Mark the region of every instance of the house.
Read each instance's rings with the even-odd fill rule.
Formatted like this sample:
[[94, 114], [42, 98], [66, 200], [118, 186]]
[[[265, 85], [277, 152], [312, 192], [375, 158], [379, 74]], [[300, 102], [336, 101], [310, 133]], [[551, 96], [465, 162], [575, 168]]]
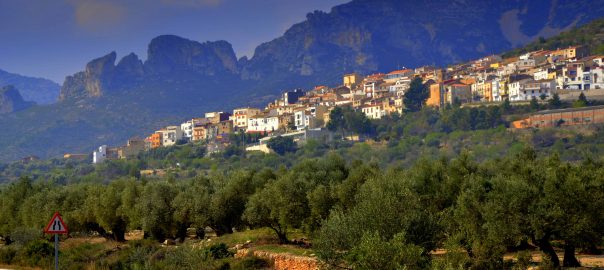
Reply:
[[146, 145], [146, 149], [152, 149], [160, 147], [163, 145], [163, 133], [158, 131], [155, 132], [145, 139]]
[[343, 77], [343, 85], [349, 88], [350, 89], [354, 88], [355, 86], [363, 80], [363, 77], [360, 75], [356, 73], [352, 73], [348, 74], [345, 74]]
[[79, 154], [71, 153], [67, 153], [63, 155], [63, 158], [67, 160], [74, 160], [81, 161], [85, 160], [89, 158], [89, 154]]
[[394, 93], [397, 97], [401, 97], [404, 96], [405, 92], [410, 88], [411, 78], [409, 77], [401, 77], [392, 85], [389, 86], [389, 92]]
[[217, 136], [220, 138], [226, 138], [231, 133], [233, 133], [233, 122], [231, 121], [223, 121], [216, 124], [215, 124], [217, 132]]
[[377, 92], [386, 92], [388, 91], [383, 80], [379, 79], [381, 80], [372, 80], [366, 81], [363, 85], [363, 94], [368, 97], [375, 97], [377, 94]]
[[271, 133], [279, 129], [280, 125], [279, 120], [279, 115], [272, 115], [263, 113], [250, 117], [248, 120], [248, 125], [246, 131], [248, 133]]
[[467, 103], [471, 102], [472, 98], [471, 88], [470, 85], [459, 82], [453, 82], [444, 84], [444, 88], [445, 92], [444, 95], [446, 103], [451, 104], [458, 102], [463, 103]]
[[208, 118], [194, 118], [181, 124], [181, 130], [183, 134], [183, 138], [187, 140], [192, 140], [193, 134], [193, 128], [196, 126], [203, 125], [211, 122], [212, 121]]
[[496, 78], [491, 81], [491, 89], [492, 101], [503, 101], [508, 96], [507, 91], [507, 81], [499, 78]]
[[230, 119], [231, 114], [227, 112], [208, 112], [206, 113], [205, 114], [205, 118], [209, 120], [210, 123], [217, 123], [222, 121], [226, 121]]
[[384, 109], [382, 104], [378, 103], [373, 103], [375, 104], [366, 104], [361, 106], [361, 110], [368, 118], [373, 119], [379, 119], [385, 116], [386, 115], [386, 111]]
[[473, 101], [484, 101], [488, 102], [493, 101], [492, 88], [492, 81], [486, 81], [482, 80], [472, 84], [471, 87], [472, 96]]
[[588, 56], [589, 54], [589, 48], [585, 46], [570, 46], [570, 47], [563, 49], [559, 49], [552, 52], [551, 55], [553, 57], [562, 57], [566, 59], [576, 59]]
[[426, 101], [426, 105], [436, 107], [440, 107], [445, 104], [444, 103], [444, 85], [441, 81], [441, 83], [435, 83], [430, 85], [429, 88], [429, 97]]
[[248, 118], [256, 115], [262, 112], [261, 111], [261, 110], [257, 108], [253, 108], [248, 107], [244, 108], [238, 108], [233, 111], [233, 126], [236, 128], [247, 128], [248, 122]]
[[203, 141], [207, 140], [208, 136], [207, 137], [208, 131], [208, 129], [207, 128], [209, 124], [204, 124], [206, 125], [200, 125], [196, 126], [193, 128], [193, 132], [192, 141]]
[[183, 138], [183, 134], [180, 126], [169, 126], [165, 128], [158, 131], [158, 132], [162, 134], [162, 146], [170, 146], [174, 145], [180, 140]]
[[99, 164], [105, 161], [107, 154], [107, 145], [103, 145], [97, 148], [99, 149], [93, 152], [93, 164]]
[[298, 101], [299, 98], [305, 95], [304, 91], [301, 89], [296, 89], [292, 91], [287, 91], [282, 94], [283, 105], [285, 106], [289, 105], [294, 104]]
[[561, 77], [562, 89], [579, 90], [586, 90], [590, 89], [591, 85], [591, 78], [590, 74], [591, 68], [591, 63], [587, 63], [583, 61], [569, 63], [562, 68], [562, 75]]
[[525, 83], [532, 80], [532, 76], [521, 74], [520, 75], [516, 75], [510, 76], [508, 84], [507, 83], [508, 89], [508, 97], [510, 101], [520, 101], [525, 100], [525, 99], [521, 92], [524, 90]]
[[137, 155], [141, 152], [145, 150], [145, 141], [139, 138], [134, 137], [128, 140], [126, 145], [124, 147], [120, 147], [118, 150], [118, 158], [120, 159], [124, 159], [133, 157]]
[[102, 163], [106, 160], [117, 159], [118, 157], [118, 149], [116, 148], [108, 148], [107, 145], [103, 145], [97, 148], [97, 150], [93, 152], [93, 164], [98, 164]]
[[387, 83], [394, 83], [399, 80], [403, 78], [408, 78], [414, 74], [414, 71], [410, 69], [403, 69], [401, 70], [396, 70], [388, 73], [384, 75], [383, 80]]
[[523, 83], [525, 84], [521, 86], [520, 96], [518, 100], [530, 100], [534, 97], [539, 99], [542, 95], [547, 98], [551, 97], [556, 90], [556, 84], [555, 80], [533, 80], [531, 79]]
[[294, 113], [294, 123], [297, 130], [301, 130], [311, 128], [321, 128], [324, 124], [323, 119], [323, 115], [328, 112], [328, 106], [316, 106], [301, 108], [297, 109]]

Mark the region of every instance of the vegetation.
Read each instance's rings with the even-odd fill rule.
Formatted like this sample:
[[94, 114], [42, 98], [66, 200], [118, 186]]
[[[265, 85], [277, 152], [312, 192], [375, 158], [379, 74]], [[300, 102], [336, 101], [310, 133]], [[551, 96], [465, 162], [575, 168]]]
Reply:
[[291, 152], [295, 152], [296, 148], [296, 144], [292, 138], [290, 137], [286, 137], [278, 136], [274, 138], [273, 138], [268, 141], [267, 146], [276, 153], [280, 155], [284, 155], [286, 153]]
[[515, 49], [501, 55], [506, 58], [520, 55], [528, 52], [542, 49], [547, 50], [554, 50], [571, 46], [584, 45], [588, 47], [592, 55], [604, 54], [604, 46], [601, 35], [604, 28], [604, 19], [597, 19], [585, 25], [563, 32], [558, 35], [547, 39], [541, 38], [521, 48]]
[[410, 86], [408, 90], [405, 94], [405, 99], [403, 100], [405, 107], [406, 111], [414, 112], [418, 111], [425, 106], [425, 103], [429, 96], [429, 90], [426, 85], [424, 85], [421, 78], [417, 77], [411, 81]]

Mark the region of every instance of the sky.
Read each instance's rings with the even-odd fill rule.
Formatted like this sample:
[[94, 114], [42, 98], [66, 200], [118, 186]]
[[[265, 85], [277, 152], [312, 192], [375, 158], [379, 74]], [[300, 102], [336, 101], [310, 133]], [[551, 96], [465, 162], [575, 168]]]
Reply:
[[0, 69], [13, 73], [36, 77], [45, 77], [61, 84], [65, 77], [83, 69], [88, 61], [114, 51], [118, 53], [118, 59], [134, 51], [141, 59], [145, 59], [147, 46], [151, 39], [161, 34], [173, 34], [201, 42], [219, 40], [226, 40], [231, 43], [238, 57], [246, 56], [251, 57], [256, 46], [280, 36], [293, 24], [304, 21], [306, 14], [315, 10], [329, 11], [333, 6], [347, 2], [349, 0], [0, 0]]

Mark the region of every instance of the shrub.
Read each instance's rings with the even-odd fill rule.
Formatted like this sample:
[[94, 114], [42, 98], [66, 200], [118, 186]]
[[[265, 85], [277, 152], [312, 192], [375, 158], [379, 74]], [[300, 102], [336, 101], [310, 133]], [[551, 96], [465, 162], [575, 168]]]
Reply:
[[23, 253], [19, 255], [24, 263], [31, 266], [41, 266], [50, 264], [54, 257], [54, 245], [44, 240], [35, 240], [26, 245], [22, 252]]
[[3, 247], [5, 248], [0, 248], [0, 263], [3, 264], [11, 264], [15, 258], [17, 254], [17, 251], [13, 248], [7, 247]]
[[216, 259], [221, 259], [234, 256], [232, 252], [228, 250], [228, 246], [226, 244], [222, 243], [218, 243], [211, 246], [207, 249], [211, 258]]

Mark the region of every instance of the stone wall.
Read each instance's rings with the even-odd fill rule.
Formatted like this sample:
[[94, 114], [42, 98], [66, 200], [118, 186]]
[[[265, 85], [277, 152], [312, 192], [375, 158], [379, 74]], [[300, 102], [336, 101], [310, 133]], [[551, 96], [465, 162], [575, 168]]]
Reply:
[[251, 255], [271, 261], [274, 269], [279, 270], [316, 270], [320, 269], [319, 262], [316, 258], [303, 256], [298, 256], [290, 254], [284, 253], [274, 253], [266, 251], [261, 251], [245, 249], [240, 249], [242, 250], [238, 250], [235, 256], [240, 257]]

